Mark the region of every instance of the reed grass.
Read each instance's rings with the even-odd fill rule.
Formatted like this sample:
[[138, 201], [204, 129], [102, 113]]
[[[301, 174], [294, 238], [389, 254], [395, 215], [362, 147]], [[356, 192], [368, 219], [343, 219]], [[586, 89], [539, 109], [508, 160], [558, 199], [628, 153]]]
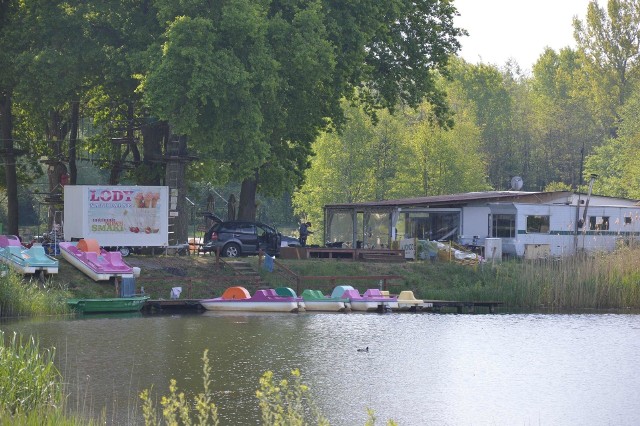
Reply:
[[25, 281], [22, 276], [10, 271], [6, 275], [0, 278], [0, 317], [51, 315], [60, 314], [68, 312], [65, 299], [72, 296], [65, 289], [55, 284], [52, 280], [42, 281], [35, 279]]
[[[510, 259], [503, 262], [466, 265], [440, 260], [436, 262], [420, 261], [384, 265], [359, 262], [322, 260], [282, 261], [288, 268], [301, 275], [399, 275], [403, 277], [401, 286], [389, 288], [392, 293], [402, 290], [412, 290], [417, 298], [439, 300], [476, 301], [502, 301], [505, 309], [571, 311], [597, 309], [602, 310], [619, 309], [640, 310], [640, 249], [633, 247], [621, 247], [611, 253], [581, 253], [575, 256], [535, 260]], [[361, 291], [377, 286], [378, 282], [346, 281], [338, 284], [350, 284]], [[331, 290], [326, 282], [305, 282], [327, 292]], [[260, 273], [275, 286], [281, 286], [277, 276], [270, 276], [264, 272]]]
[[8, 424], [20, 426], [91, 426], [97, 424], [105, 424], [102, 419], [95, 420], [80, 417], [67, 411], [65, 388], [61, 375], [54, 364], [55, 348], [41, 350], [37, 341], [33, 337], [25, 338], [15, 332], [9, 339], [5, 336], [4, 332], [0, 330], [0, 425]]
[[5, 339], [4, 332], [0, 331], [0, 411], [7, 414], [26, 413], [37, 408], [51, 408], [60, 407], [64, 399], [61, 376], [53, 362], [55, 354], [55, 349], [48, 349], [41, 351], [38, 344], [33, 337], [27, 339], [15, 333], [11, 338]]

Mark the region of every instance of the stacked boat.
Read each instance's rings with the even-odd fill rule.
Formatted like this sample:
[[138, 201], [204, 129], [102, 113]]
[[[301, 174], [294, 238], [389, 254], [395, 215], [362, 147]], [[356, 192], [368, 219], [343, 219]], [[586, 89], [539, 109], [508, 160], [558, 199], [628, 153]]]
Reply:
[[50, 274], [58, 274], [58, 260], [46, 254], [43, 245], [34, 245], [29, 248], [23, 246], [18, 237], [13, 235], [0, 235], [0, 261], [22, 274], [37, 274], [41, 273]]

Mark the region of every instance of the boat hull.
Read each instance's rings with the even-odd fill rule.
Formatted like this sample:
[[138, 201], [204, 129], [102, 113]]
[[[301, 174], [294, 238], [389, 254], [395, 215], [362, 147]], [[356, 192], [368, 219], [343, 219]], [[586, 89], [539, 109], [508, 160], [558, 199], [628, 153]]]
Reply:
[[200, 303], [206, 310], [213, 311], [234, 311], [257, 312], [280, 312], [295, 313], [305, 309], [303, 305], [302, 310], [299, 302], [291, 301], [256, 301], [234, 300], [201, 300]]
[[325, 301], [319, 300], [305, 300], [305, 307], [306, 311], [312, 311], [335, 312], [343, 312], [350, 309], [349, 304], [341, 301], [333, 301], [329, 300]]
[[140, 311], [150, 296], [141, 296], [139, 297], [117, 298], [89, 299], [67, 299], [67, 305], [72, 309], [81, 313], [102, 313], [133, 312]]
[[350, 300], [351, 309], [354, 311], [366, 312], [370, 312], [377, 311], [383, 308], [383, 302], [372, 301]]

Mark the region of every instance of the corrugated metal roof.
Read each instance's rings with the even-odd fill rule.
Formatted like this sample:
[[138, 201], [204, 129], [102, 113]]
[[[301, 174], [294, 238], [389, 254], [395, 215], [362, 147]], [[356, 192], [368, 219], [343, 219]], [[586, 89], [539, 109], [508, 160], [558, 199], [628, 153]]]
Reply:
[[357, 203], [331, 204], [325, 205], [325, 208], [332, 209], [342, 209], [388, 207], [406, 207], [413, 206], [420, 207], [454, 205], [458, 206], [466, 204], [470, 202], [493, 201], [499, 200], [504, 201], [518, 200], [522, 202], [537, 202], [539, 203], [568, 196], [573, 193], [568, 191], [544, 192], [502, 191], [488, 191], [486, 192], [474, 192], [443, 195], [381, 201]]

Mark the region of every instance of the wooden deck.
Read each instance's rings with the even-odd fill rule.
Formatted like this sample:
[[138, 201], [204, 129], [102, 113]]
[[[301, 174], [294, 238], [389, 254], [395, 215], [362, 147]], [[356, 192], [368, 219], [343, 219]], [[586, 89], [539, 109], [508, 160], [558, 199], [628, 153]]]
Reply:
[[404, 254], [404, 250], [382, 249], [356, 249], [342, 248], [320, 247], [282, 247], [280, 253], [280, 257], [284, 259], [324, 259], [347, 260], [375, 261], [386, 262], [401, 262], [405, 261]]
[[[429, 308], [422, 308], [420, 312], [430, 312], [443, 313], [447, 309], [455, 309], [458, 314], [464, 313], [471, 314], [476, 313], [476, 308], [480, 307], [487, 308], [489, 313], [495, 313], [496, 307], [502, 306], [503, 302], [470, 302], [454, 301], [432, 300], [424, 300], [425, 305], [429, 305], [433, 306]], [[142, 310], [146, 312], [172, 312], [176, 311], [185, 312], [200, 312], [204, 310], [198, 299], [158, 299], [156, 300], [147, 300], [143, 306]]]
[[432, 308], [429, 309], [434, 312], [442, 312], [444, 309], [451, 308], [455, 309], [457, 313], [475, 313], [476, 307], [488, 308], [489, 313], [495, 313], [496, 307], [503, 305], [503, 302], [491, 301], [486, 302], [472, 301], [470, 302], [458, 301], [428, 300], [424, 300], [424, 304], [432, 304]]
[[193, 311], [195, 312], [204, 310], [198, 299], [171, 299], [167, 300], [163, 299], [157, 299], [153, 300], [149, 299], [144, 303], [142, 310], [148, 312], [184, 311]]

